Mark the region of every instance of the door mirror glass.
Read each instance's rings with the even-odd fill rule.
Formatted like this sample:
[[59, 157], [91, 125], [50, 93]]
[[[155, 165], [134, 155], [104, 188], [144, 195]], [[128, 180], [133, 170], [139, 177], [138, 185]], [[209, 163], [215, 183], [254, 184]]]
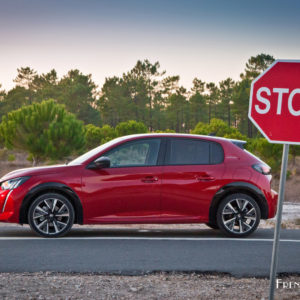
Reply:
[[98, 158], [88, 166], [88, 169], [98, 169], [109, 168], [110, 166], [110, 158], [103, 156]]

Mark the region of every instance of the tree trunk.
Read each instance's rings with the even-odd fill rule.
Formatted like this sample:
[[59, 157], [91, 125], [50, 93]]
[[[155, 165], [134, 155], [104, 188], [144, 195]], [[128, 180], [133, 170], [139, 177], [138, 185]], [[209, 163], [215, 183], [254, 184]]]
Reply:
[[149, 127], [151, 133], [153, 131], [152, 116], [152, 101], [150, 96], [149, 100], [150, 98], [149, 105]]
[[176, 115], [176, 131], [178, 134], [179, 130], [179, 113], [177, 110]]
[[231, 123], [230, 112], [231, 114], [230, 109], [230, 103], [228, 103], [228, 126], [230, 127]]
[[33, 167], [38, 166], [40, 161], [38, 157], [33, 157], [32, 164]]
[[251, 138], [252, 138], [253, 133], [252, 130], [252, 124], [249, 118], [248, 119], [248, 137]]

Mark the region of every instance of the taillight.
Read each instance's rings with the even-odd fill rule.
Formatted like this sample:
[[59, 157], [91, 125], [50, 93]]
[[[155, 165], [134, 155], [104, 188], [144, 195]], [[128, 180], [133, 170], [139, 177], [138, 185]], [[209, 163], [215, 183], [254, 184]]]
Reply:
[[262, 174], [267, 175], [271, 174], [271, 169], [268, 165], [261, 163], [256, 164], [252, 165], [252, 168], [258, 172]]

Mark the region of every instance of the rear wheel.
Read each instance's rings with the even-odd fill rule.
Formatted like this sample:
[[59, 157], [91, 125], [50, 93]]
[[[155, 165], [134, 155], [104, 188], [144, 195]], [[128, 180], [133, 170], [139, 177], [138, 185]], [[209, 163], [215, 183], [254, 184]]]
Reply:
[[243, 237], [247, 236], [256, 230], [259, 224], [261, 215], [260, 209], [258, 205], [255, 200], [251, 197], [245, 194], [239, 193], [227, 196], [220, 204], [218, 208], [217, 215], [217, 223], [222, 232], [229, 236], [236, 237]]
[[55, 193], [48, 193], [38, 197], [31, 205], [28, 212], [28, 222], [31, 228], [39, 235], [45, 237], [58, 237], [67, 234], [70, 230], [74, 222], [74, 209], [72, 205], [68, 199], [62, 195]]

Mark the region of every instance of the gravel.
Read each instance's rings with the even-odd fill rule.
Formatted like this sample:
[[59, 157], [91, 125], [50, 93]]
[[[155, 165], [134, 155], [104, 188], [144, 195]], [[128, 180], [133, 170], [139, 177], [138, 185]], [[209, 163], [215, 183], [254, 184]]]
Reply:
[[[268, 294], [269, 280], [262, 278], [235, 278], [227, 275], [205, 274], [172, 274], [164, 273], [152, 274], [141, 276], [127, 276], [84, 274], [71, 274], [47, 273], [26, 273], [22, 274], [4, 273], [0, 274], [0, 299], [16, 299], [173, 299], [240, 299], [267, 299]], [[300, 299], [300, 286], [290, 288], [282, 288], [276, 289], [276, 299]], [[281, 277], [284, 282], [300, 283], [300, 276]]]

